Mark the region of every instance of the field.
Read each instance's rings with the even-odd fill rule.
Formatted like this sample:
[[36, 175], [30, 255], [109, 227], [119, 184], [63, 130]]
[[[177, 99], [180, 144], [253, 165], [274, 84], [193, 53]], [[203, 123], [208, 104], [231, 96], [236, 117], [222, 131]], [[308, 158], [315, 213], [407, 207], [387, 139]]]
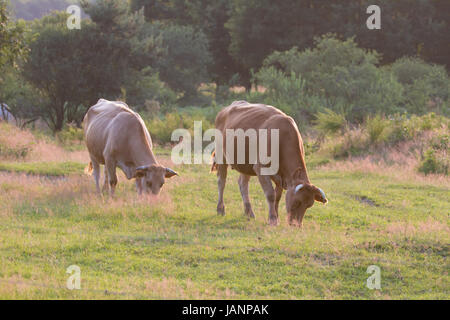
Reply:
[[[93, 178], [83, 174], [83, 168], [87, 163], [87, 154], [81, 146], [78, 151], [69, 152], [47, 143], [36, 147], [39, 152], [24, 161], [3, 160], [0, 166], [0, 299], [7, 299], [242, 299], [448, 299], [450, 286], [448, 273], [449, 235], [449, 178], [442, 176], [421, 176], [402, 168], [383, 168], [362, 162], [343, 162], [314, 167], [311, 159], [310, 174], [312, 182], [324, 189], [329, 199], [329, 205], [317, 204], [307, 212], [302, 230], [287, 224], [284, 203], [280, 204], [280, 227], [267, 226], [267, 208], [262, 191], [256, 180], [252, 178], [250, 192], [257, 221], [247, 221], [238, 189], [236, 172], [230, 172], [225, 193], [226, 217], [217, 216], [215, 211], [217, 198], [216, 178], [206, 165], [172, 166], [181, 174], [167, 182], [159, 198], [138, 198], [133, 183], [120, 175], [115, 199], [95, 195]], [[65, 287], [69, 275], [65, 269], [72, 265], [80, 266], [81, 273], [81, 290], [70, 290]], [[381, 271], [381, 290], [367, 289], [367, 267], [377, 265]], [[170, 164], [170, 150], [157, 149], [158, 158], [166, 165]]]

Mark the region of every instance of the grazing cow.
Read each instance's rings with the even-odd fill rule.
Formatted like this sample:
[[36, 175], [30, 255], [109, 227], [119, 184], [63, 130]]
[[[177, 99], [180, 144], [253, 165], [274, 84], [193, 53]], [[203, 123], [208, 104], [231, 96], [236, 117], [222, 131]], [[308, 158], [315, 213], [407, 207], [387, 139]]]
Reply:
[[[219, 162], [217, 148], [213, 155], [212, 171], [217, 170], [219, 195], [217, 210], [218, 214], [225, 215], [225, 209], [223, 197], [228, 165], [241, 173], [238, 181], [245, 209], [245, 213], [250, 219], [255, 217], [249, 200], [248, 189], [249, 180], [251, 176], [257, 176], [264, 192], [269, 206], [269, 224], [278, 225], [278, 208], [283, 189], [287, 190], [286, 201], [289, 223], [301, 227], [304, 214], [316, 201], [327, 203], [327, 198], [321, 189], [311, 184], [308, 175], [305, 163], [303, 144], [298, 128], [293, 119], [274, 107], [261, 104], [251, 104], [245, 101], [238, 101], [221, 110], [216, 117], [215, 126], [222, 133], [223, 141], [222, 145], [223, 153], [223, 159]], [[270, 131], [278, 128], [279, 138], [279, 162], [277, 173], [270, 175], [261, 175], [261, 169], [267, 167], [267, 163], [263, 164], [258, 157], [255, 162], [249, 162], [249, 138], [245, 144], [245, 159], [244, 163], [236, 161], [237, 156], [237, 137], [234, 142], [234, 159], [228, 159], [226, 144], [226, 133], [228, 129], [235, 131], [241, 129], [245, 132], [249, 129], [266, 129]], [[271, 150], [270, 143], [278, 143], [271, 140], [271, 135], [267, 133], [268, 140], [264, 150]], [[276, 184], [274, 190], [272, 181]]]
[[89, 173], [93, 172], [97, 190], [100, 194], [99, 180], [100, 176], [100, 164], [104, 164], [104, 182], [103, 191], [110, 191], [113, 196], [117, 182], [116, 167], [120, 167], [128, 179], [136, 178], [136, 185], [139, 195], [143, 192], [158, 194], [166, 179], [178, 174], [171, 169], [161, 166], [156, 159], [152, 151], [152, 141], [149, 133], [141, 117], [130, 109], [125, 103], [101, 99], [89, 109], [83, 120], [83, 125], [87, 147], [90, 155]]

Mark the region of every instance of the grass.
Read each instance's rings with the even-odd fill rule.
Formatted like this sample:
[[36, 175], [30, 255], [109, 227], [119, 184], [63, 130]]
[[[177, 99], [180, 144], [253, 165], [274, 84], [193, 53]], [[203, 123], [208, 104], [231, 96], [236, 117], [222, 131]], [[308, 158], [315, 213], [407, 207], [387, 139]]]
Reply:
[[72, 174], [82, 174], [86, 164], [75, 162], [26, 162], [4, 163], [0, 163], [0, 171], [14, 172], [19, 173], [23, 173], [35, 175], [52, 176], [56, 177], [60, 176], [64, 176]]
[[[449, 179], [436, 183], [380, 172], [367, 172], [316, 167], [310, 169], [311, 180], [327, 192], [329, 203], [326, 207], [318, 203], [306, 214], [303, 230], [287, 226], [284, 202], [280, 205], [281, 225], [273, 228], [267, 225], [267, 208], [261, 188], [255, 178], [251, 181], [250, 194], [257, 219], [248, 222], [243, 214], [243, 206], [238, 189], [236, 172], [230, 170], [225, 193], [226, 217], [218, 217], [215, 211], [217, 198], [216, 179], [207, 165], [177, 166], [173, 168], [181, 174], [167, 182], [159, 198], [137, 198], [133, 183], [120, 176], [116, 198], [112, 199], [95, 196], [93, 177], [70, 174], [81, 172], [85, 164], [49, 163], [1, 164], [8, 171], [0, 174], [0, 299], [180, 299], [190, 298], [229, 299], [233, 298], [314, 299], [448, 299], [450, 286], [448, 274], [449, 236]], [[77, 264], [81, 269], [81, 290], [66, 290], [66, 267]], [[381, 290], [370, 290], [366, 287], [367, 269], [371, 264], [381, 267]], [[26, 175], [13, 172], [23, 172], [46, 175], [65, 174], [65, 179], [46, 179], [38, 175]]]

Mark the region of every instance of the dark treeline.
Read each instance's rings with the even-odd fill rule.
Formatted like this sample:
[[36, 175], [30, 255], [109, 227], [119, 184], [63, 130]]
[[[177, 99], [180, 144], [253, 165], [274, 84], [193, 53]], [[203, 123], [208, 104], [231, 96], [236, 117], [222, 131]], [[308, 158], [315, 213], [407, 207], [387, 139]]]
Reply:
[[[40, 0], [13, 0], [11, 6], [13, 12], [6, 12], [7, 0], [0, 0], [2, 11], [0, 101], [6, 103], [11, 113], [26, 122], [41, 118], [56, 132], [71, 122], [80, 125], [84, 111], [99, 98], [122, 99], [137, 109], [153, 114], [164, 114], [180, 106], [205, 106], [224, 103], [233, 98], [253, 98], [275, 104], [304, 123], [312, 123], [317, 112], [327, 109], [342, 113], [352, 121], [359, 122], [368, 114], [381, 113], [385, 114], [404, 113], [423, 114], [430, 111], [445, 113], [448, 109], [449, 28], [447, 14], [450, 10], [450, 2], [443, 0], [381, 0], [377, 3], [381, 8], [381, 30], [369, 30], [366, 26], [368, 1], [258, 0], [132, 0], [128, 1], [114, 0], [81, 1], [80, 5], [89, 18], [83, 19], [81, 30], [69, 30], [66, 25], [68, 15], [63, 11], [72, 1]], [[250, 88], [260, 84], [267, 90], [263, 93], [251, 93]], [[239, 96], [230, 87], [243, 86], [248, 90]], [[37, 19], [27, 22], [12, 19], [16, 18]], [[53, 9], [63, 10], [43, 17]]]

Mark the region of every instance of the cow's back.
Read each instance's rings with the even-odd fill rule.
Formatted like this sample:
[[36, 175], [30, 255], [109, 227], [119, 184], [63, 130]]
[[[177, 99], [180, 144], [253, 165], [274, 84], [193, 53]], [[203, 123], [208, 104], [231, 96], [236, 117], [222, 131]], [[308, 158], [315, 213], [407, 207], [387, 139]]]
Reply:
[[[275, 129], [279, 130], [279, 149], [281, 157], [285, 150], [291, 151], [293, 156], [296, 154], [300, 155], [302, 152], [302, 143], [300, 134], [294, 120], [290, 117], [278, 109], [274, 107], [262, 104], [251, 104], [245, 101], [238, 101], [223, 109], [218, 114], [215, 122], [216, 128], [220, 130], [223, 136], [223, 141], [224, 153], [226, 153], [226, 130], [229, 129], [233, 130], [240, 129], [246, 130], [253, 129], [257, 131], [260, 129], [266, 129], [268, 130]], [[252, 164], [236, 164], [237, 151], [235, 143], [235, 156], [233, 168], [243, 173], [250, 175], [255, 175]], [[268, 143], [270, 143], [271, 136], [268, 131]], [[248, 147], [246, 144], [246, 153], [248, 153]]]
[[129, 138], [136, 139], [142, 138], [142, 133], [151, 147], [151, 140], [147, 130], [142, 127], [143, 123], [142, 119], [125, 104], [121, 102], [117, 102], [100, 99], [98, 103], [89, 109], [83, 121], [83, 125], [87, 147], [91, 155], [100, 163], [104, 163], [104, 153], [108, 147], [118, 149], [123, 152], [129, 152], [129, 150], [123, 150], [129, 146], [128, 142]]

